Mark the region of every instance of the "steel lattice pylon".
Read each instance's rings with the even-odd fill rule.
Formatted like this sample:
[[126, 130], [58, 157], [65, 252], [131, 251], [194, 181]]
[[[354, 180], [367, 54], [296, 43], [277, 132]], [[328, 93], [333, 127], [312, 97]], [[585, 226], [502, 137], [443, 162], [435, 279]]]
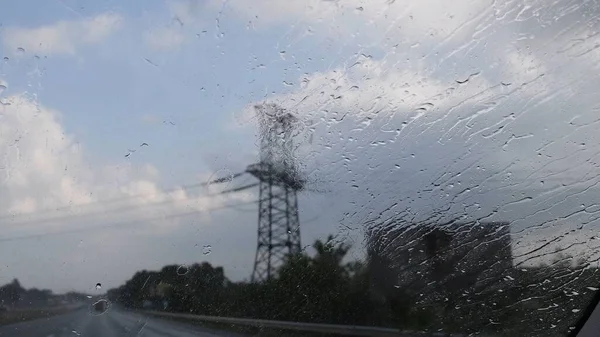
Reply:
[[300, 232], [298, 210], [297, 191], [302, 188], [304, 182], [298, 176], [293, 157], [293, 144], [292, 140], [295, 118], [276, 105], [257, 105], [256, 109], [260, 124], [260, 162], [249, 166], [247, 171], [259, 179], [259, 202], [257, 247], [254, 267], [252, 278], [252, 282], [261, 282], [269, 280], [274, 277], [278, 267], [283, 263], [287, 255], [301, 252]]

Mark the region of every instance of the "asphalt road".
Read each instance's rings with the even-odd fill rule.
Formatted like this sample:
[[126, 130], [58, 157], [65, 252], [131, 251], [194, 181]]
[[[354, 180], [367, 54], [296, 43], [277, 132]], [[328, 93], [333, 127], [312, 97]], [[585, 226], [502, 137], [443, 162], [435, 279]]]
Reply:
[[4, 326], [0, 326], [0, 337], [92, 337], [185, 337], [200, 336], [204, 337], [219, 336], [241, 337], [241, 334], [217, 331], [185, 324], [148, 317], [129, 312], [112, 309], [101, 315], [95, 316], [90, 314], [88, 309], [83, 309], [68, 314], [24, 322]]

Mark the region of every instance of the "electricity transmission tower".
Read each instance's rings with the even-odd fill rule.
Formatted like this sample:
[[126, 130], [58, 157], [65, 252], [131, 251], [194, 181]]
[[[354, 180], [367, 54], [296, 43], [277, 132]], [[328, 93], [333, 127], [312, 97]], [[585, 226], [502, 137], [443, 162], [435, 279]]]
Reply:
[[275, 104], [262, 104], [254, 107], [259, 121], [260, 143], [260, 161], [247, 167], [246, 171], [256, 177], [259, 181], [258, 241], [252, 278], [252, 282], [261, 282], [269, 280], [274, 277], [277, 269], [283, 262], [287, 254], [299, 253], [301, 249], [298, 210], [297, 191], [303, 188], [304, 182], [299, 176], [294, 160], [293, 153], [294, 149], [292, 140], [296, 118]]

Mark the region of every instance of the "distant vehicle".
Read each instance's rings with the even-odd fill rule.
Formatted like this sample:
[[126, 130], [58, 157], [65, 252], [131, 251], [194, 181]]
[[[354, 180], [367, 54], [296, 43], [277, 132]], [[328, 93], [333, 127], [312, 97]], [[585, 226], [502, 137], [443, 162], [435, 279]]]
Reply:
[[105, 313], [108, 309], [110, 305], [110, 304], [106, 299], [102, 299], [92, 304], [91, 309], [93, 314], [97, 315]]

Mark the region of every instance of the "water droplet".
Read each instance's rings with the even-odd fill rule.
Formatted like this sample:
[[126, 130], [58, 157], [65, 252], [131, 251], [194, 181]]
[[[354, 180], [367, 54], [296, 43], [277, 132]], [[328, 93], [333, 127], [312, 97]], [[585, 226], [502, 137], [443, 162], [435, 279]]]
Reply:
[[357, 7], [356, 10], [360, 12], [362, 12], [364, 9], [362, 6], [361, 7]]
[[286, 59], [285, 58], [286, 51], [280, 51], [279, 54], [282, 59]]
[[209, 179], [207, 183], [207, 187], [210, 187], [211, 185], [224, 183], [223, 189], [224, 188], [226, 188], [232, 181], [235, 178], [231, 170], [225, 169], [221, 169], [219, 170], [218, 170], [209, 177]]
[[105, 299], [101, 299], [101, 300], [94, 302], [90, 307], [90, 314], [95, 315], [101, 315], [108, 311], [109, 307], [110, 307], [110, 303], [109, 301]]
[[25, 49], [21, 47], [19, 47], [18, 46], [17, 51], [19, 54], [23, 54], [25, 53]]
[[471, 80], [473, 78], [479, 75], [480, 74], [479, 70], [478, 72], [475, 72], [468, 75], [469, 76], [465, 78], [460, 80], [454, 80], [459, 84], [464, 84]]
[[85, 296], [89, 299], [90, 299], [93, 297], [90, 295]]
[[212, 251], [212, 246], [210, 245], [204, 245], [203, 248], [203, 255], [209, 255]]
[[572, 309], [573, 314], [574, 313], [577, 313], [581, 310], [579, 309]]
[[3, 59], [5, 61], [9, 61], [9, 58], [5, 56]]
[[102, 287], [101, 283], [97, 283], [95, 287], [97, 289], [95, 290], [100, 290]]
[[187, 265], [180, 265], [177, 269], [177, 274], [181, 276], [186, 275], [189, 271], [189, 269]]
[[293, 83], [291, 82], [283, 81], [283, 83], [282, 81], [283, 85], [288, 86], [293, 86]]
[[427, 111], [433, 108], [434, 106], [434, 104], [429, 102], [427, 102], [422, 104], [416, 109], [418, 110]]
[[75, 330], [72, 330], [72, 333], [78, 336], [82, 335], [81, 334]]

